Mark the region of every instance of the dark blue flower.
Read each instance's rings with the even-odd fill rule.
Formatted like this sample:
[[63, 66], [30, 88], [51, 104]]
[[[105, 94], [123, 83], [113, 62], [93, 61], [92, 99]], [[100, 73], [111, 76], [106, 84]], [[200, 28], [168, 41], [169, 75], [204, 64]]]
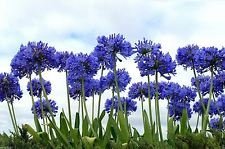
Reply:
[[[126, 90], [127, 85], [130, 83], [131, 79], [131, 77], [130, 77], [128, 72], [124, 69], [118, 69], [117, 72], [117, 79], [120, 92], [121, 91], [122, 91]], [[106, 78], [108, 89], [112, 87], [116, 88], [115, 87], [116, 85], [115, 83], [115, 79], [114, 74], [111, 70], [106, 76]]]
[[[40, 83], [39, 79], [34, 79], [30, 82], [32, 83], [28, 82], [27, 86], [27, 90], [31, 96], [30, 84], [31, 86], [32, 84], [33, 96], [36, 96], [40, 98], [42, 94], [42, 90], [41, 81]], [[43, 78], [43, 83], [45, 90], [48, 96], [51, 92], [51, 83], [49, 81], [45, 81]]]
[[225, 115], [225, 95], [223, 94], [221, 95], [220, 95], [215, 103], [216, 107], [215, 115], [216, 114], [221, 115]]
[[[47, 101], [44, 99], [42, 99], [43, 113], [44, 111], [43, 115], [45, 116], [49, 116], [51, 114], [50, 111], [50, 109], [52, 113], [55, 117], [56, 115], [56, 114], [58, 111], [58, 106], [57, 106], [55, 101], [50, 99]], [[39, 100], [35, 102], [31, 109], [32, 113], [34, 113], [34, 109], [35, 110], [38, 117], [39, 118], [43, 118], [42, 116], [41, 105], [41, 101], [39, 98]]]
[[[193, 111], [197, 112], [197, 113], [201, 114], [205, 111], [204, 110], [205, 107], [206, 110], [208, 104], [208, 100], [210, 99], [207, 98], [203, 98], [203, 99], [198, 101], [194, 103], [193, 107]], [[211, 101], [210, 104], [209, 110], [209, 114], [211, 117], [215, 114], [217, 110], [216, 105], [214, 101]], [[203, 109], [203, 105], [204, 107]]]
[[22, 91], [21, 91], [18, 79], [12, 74], [4, 73], [0, 73], [0, 101], [3, 102], [5, 100], [12, 102], [15, 100], [13, 99], [18, 99], [18, 101], [21, 97], [22, 99]]
[[209, 69], [213, 68], [213, 70], [221, 70], [221, 68], [223, 61], [223, 55], [221, 55], [221, 52], [217, 49], [219, 48], [213, 47], [204, 47], [202, 48], [196, 52], [195, 57], [194, 57], [196, 62], [195, 65], [198, 72], [201, 73], [207, 72]]
[[68, 71], [68, 80], [69, 84], [72, 84], [74, 82], [83, 80], [87, 80], [93, 77], [97, 72], [99, 68], [99, 64], [97, 60], [97, 58], [92, 55], [82, 54], [84, 53], [80, 53], [75, 55], [70, 55], [70, 56], [67, 60], [65, 69]]
[[97, 57], [102, 66], [107, 68], [109, 69], [113, 69], [115, 65], [117, 60], [121, 60], [118, 56], [118, 54], [126, 58], [127, 57], [131, 56], [133, 53], [132, 48], [130, 43], [126, 41], [123, 35], [117, 34], [111, 34], [113, 35], [109, 35], [109, 37], [103, 36], [101, 36], [97, 38], [98, 44], [95, 48], [93, 54], [94, 55]]
[[177, 102], [171, 101], [169, 104], [169, 115], [171, 118], [172, 116], [174, 120], [180, 120], [180, 119], [182, 116], [183, 110], [186, 110], [187, 112], [188, 118], [191, 118], [192, 112], [191, 107], [190, 109], [190, 104], [186, 102]]
[[176, 73], [176, 69], [175, 71], [176, 66], [176, 62], [172, 60], [171, 56], [168, 54], [170, 53], [164, 54], [160, 51], [158, 50], [154, 50], [156, 51], [152, 51], [149, 55], [145, 56], [143, 56], [137, 60], [136, 61], [138, 64], [138, 66], [141, 76], [154, 75], [155, 75], [156, 72], [159, 72], [159, 74], [168, 80], [170, 80], [171, 77], [170, 74], [175, 75]]
[[186, 70], [189, 67], [193, 69], [194, 66], [196, 62], [195, 61], [195, 55], [198, 50], [199, 52], [199, 47], [196, 45], [188, 45], [188, 46], [180, 48], [178, 48], [176, 57], [177, 61], [178, 64], [183, 66]]
[[140, 98], [143, 99], [144, 97], [148, 97], [148, 88], [147, 83], [137, 82], [139, 83], [136, 83], [132, 84], [130, 88], [129, 89], [128, 96], [132, 99]]
[[56, 58], [56, 62], [58, 69], [59, 72], [64, 71], [65, 71], [66, 63], [66, 62], [70, 55], [72, 55], [72, 53], [70, 54], [66, 51], [64, 52], [56, 52], [55, 56]]
[[20, 78], [24, 77], [32, 74], [32, 72], [38, 73], [39, 69], [40, 71], [44, 71], [46, 69], [48, 69], [55, 68], [56, 64], [55, 55], [56, 50], [52, 47], [48, 47], [48, 45], [47, 44], [40, 41], [41, 42], [28, 42], [27, 46], [21, 45], [20, 49], [14, 57], [11, 62], [12, 72], [14, 75], [19, 77]]
[[223, 119], [217, 118], [212, 118], [211, 120], [210, 118], [209, 126], [210, 128], [216, 130], [220, 130], [218, 131], [224, 130], [225, 126], [225, 121]]
[[[137, 109], [137, 102], [129, 98], [122, 97], [121, 100], [121, 102], [123, 110], [123, 112], [125, 107], [126, 107], [126, 111], [129, 116], [131, 114], [131, 112], [135, 112]], [[118, 102], [118, 98], [116, 97], [115, 96], [113, 100], [111, 99], [107, 99], [105, 103], [105, 110], [109, 113], [111, 110], [112, 105], [114, 107], [112, 108], [116, 111], [114, 112], [117, 113], [119, 104]]]

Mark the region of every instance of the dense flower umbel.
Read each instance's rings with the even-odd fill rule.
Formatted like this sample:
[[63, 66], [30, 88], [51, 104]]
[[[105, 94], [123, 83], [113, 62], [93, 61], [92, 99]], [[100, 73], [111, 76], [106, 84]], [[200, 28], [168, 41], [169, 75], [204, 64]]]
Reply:
[[128, 94], [131, 99], [141, 98], [142, 99], [146, 97], [148, 97], [148, 84], [146, 83], [139, 82], [137, 83], [132, 84], [130, 88], [129, 87], [129, 91]]
[[210, 118], [209, 127], [215, 130], [219, 130], [220, 131], [225, 129], [225, 121], [223, 119], [217, 118], [212, 118], [211, 120]]
[[169, 103], [169, 115], [171, 118], [172, 116], [174, 120], [180, 120], [180, 119], [182, 116], [183, 109], [184, 110], [186, 109], [188, 116], [188, 118], [191, 118], [192, 112], [191, 107], [190, 109], [190, 104], [186, 102], [179, 102], [181, 101], [177, 102], [173, 102], [173, 101]]
[[55, 53], [57, 67], [59, 72], [65, 71], [66, 63], [66, 62], [70, 55], [73, 55], [71, 54], [73, 53], [69, 54], [70, 53], [66, 51], [64, 52], [56, 52], [56, 55]]
[[221, 115], [225, 116], [225, 95], [223, 94], [221, 95], [220, 95], [215, 103], [216, 109], [215, 114]]
[[196, 45], [188, 45], [188, 46], [180, 48], [178, 48], [176, 57], [177, 61], [178, 64], [183, 66], [186, 70], [189, 67], [193, 69], [194, 66], [196, 62], [195, 61], [195, 55], [198, 50], [199, 52], [199, 47]]
[[195, 57], [194, 57], [196, 61], [196, 68], [199, 73], [203, 73], [208, 71], [211, 68], [213, 68], [213, 70], [221, 70], [222, 64], [224, 59], [222, 53], [221, 55], [221, 51], [217, 50], [219, 49], [215, 47], [204, 47], [202, 48], [196, 52]]
[[149, 55], [145, 56], [143, 56], [137, 60], [136, 61], [138, 64], [138, 66], [141, 76], [154, 75], [156, 71], [160, 73], [160, 75], [167, 79], [168, 80], [170, 80], [171, 76], [169, 75], [171, 74], [175, 75], [176, 73], [176, 69], [175, 71], [176, 66], [176, 62], [172, 60], [171, 55], [170, 57], [169, 53], [165, 54], [158, 50], [153, 50]]
[[[127, 90], [126, 89], [127, 85], [130, 83], [131, 79], [131, 77], [130, 77], [128, 72], [124, 69], [118, 69], [117, 72], [117, 79], [120, 92], [121, 91]], [[114, 87], [114, 89], [116, 85], [115, 83], [115, 79], [114, 74], [111, 70], [106, 76], [106, 82], [105, 82], [108, 89], [112, 87]]]
[[[28, 82], [27, 86], [27, 90], [31, 96], [31, 94], [30, 85], [32, 84], [33, 96], [36, 96], [40, 98], [42, 94], [42, 90], [41, 81], [40, 83], [39, 79], [33, 79], [30, 84], [30, 82]], [[43, 78], [43, 82], [45, 90], [48, 96], [51, 92], [51, 83], [49, 81], [45, 81]]]
[[[202, 114], [204, 111], [204, 109], [202, 105], [204, 105], [205, 109], [206, 109], [208, 102], [208, 98], [203, 98], [203, 99], [198, 101], [194, 103], [193, 107], [193, 111], [198, 112], [196, 113]], [[210, 102], [209, 115], [212, 117], [217, 111], [216, 105], [214, 101], [212, 101]]]
[[14, 57], [11, 62], [12, 72], [14, 75], [19, 77], [20, 78], [30, 75], [33, 72], [37, 73], [39, 70], [43, 71], [46, 69], [50, 69], [55, 67], [56, 65], [55, 54], [56, 50], [52, 47], [48, 47], [48, 45], [47, 44], [40, 41], [41, 42], [28, 42], [27, 46], [21, 45], [20, 49]]
[[0, 73], [0, 101], [3, 102], [4, 100], [8, 100], [13, 103], [14, 99], [18, 99], [18, 101], [21, 97], [22, 99], [22, 92], [20, 88], [19, 82], [18, 80], [14, 75], [6, 73]]
[[97, 60], [97, 58], [92, 55], [82, 54], [84, 53], [80, 53], [75, 55], [70, 55], [66, 62], [66, 66], [65, 68], [68, 72], [68, 80], [69, 84], [72, 84], [74, 82], [83, 80], [87, 80], [93, 77], [97, 72], [99, 68], [99, 64]]
[[[55, 101], [50, 99], [49, 102], [49, 107], [48, 105], [48, 101], [47, 101], [44, 99], [42, 99], [43, 110], [44, 114], [42, 115], [47, 116], [48, 116], [50, 115], [50, 111], [49, 110], [51, 109], [53, 115], [56, 116], [56, 114], [58, 111], [58, 106], [57, 106]], [[34, 113], [34, 109], [35, 110], [38, 117], [39, 118], [43, 118], [42, 116], [41, 103], [40, 98], [39, 100], [35, 102], [31, 109], [32, 113]]]
[[[132, 113], [130, 112], [135, 112], [137, 109], [137, 102], [129, 98], [122, 97], [121, 99], [121, 103], [122, 105], [123, 111], [125, 110], [124, 107], [126, 103], [126, 111], [129, 116]], [[114, 100], [110, 99], [107, 99], [105, 103], [105, 110], [109, 113], [111, 110], [112, 105], [115, 111], [115, 113], [117, 113], [119, 106], [118, 102], [118, 98], [116, 97], [114, 97]]]
[[133, 53], [132, 48], [130, 43], [126, 41], [123, 35], [117, 34], [111, 34], [113, 35], [109, 35], [109, 37], [103, 36], [101, 36], [97, 38], [98, 44], [95, 48], [93, 54], [94, 55], [98, 58], [99, 62], [105, 67], [109, 69], [113, 69], [115, 64], [116, 64], [117, 59], [119, 59], [117, 54], [118, 54], [126, 58], [127, 57], [131, 56]]
[[136, 58], [135, 58], [137, 62], [141, 57], [142, 59], [142, 56], [145, 56], [149, 54], [153, 51], [159, 51], [157, 50], [161, 49], [161, 44], [157, 43], [159, 44], [154, 43], [150, 40], [146, 40], [144, 37], [143, 41], [140, 41], [139, 39], [138, 43], [135, 43], [135, 47], [137, 50], [136, 52], [137, 54]]
[[[193, 87], [194, 85], [197, 89], [196, 82], [196, 80], [197, 78], [199, 82], [199, 88], [201, 92], [202, 95], [204, 96], [208, 94], [209, 94], [210, 88], [210, 76], [207, 76], [201, 75], [196, 78], [196, 79], [194, 78], [191, 79], [192, 85]], [[218, 96], [224, 92], [223, 87], [223, 80], [220, 79], [218, 74], [217, 76], [213, 78], [213, 92], [214, 92], [216, 96]]]

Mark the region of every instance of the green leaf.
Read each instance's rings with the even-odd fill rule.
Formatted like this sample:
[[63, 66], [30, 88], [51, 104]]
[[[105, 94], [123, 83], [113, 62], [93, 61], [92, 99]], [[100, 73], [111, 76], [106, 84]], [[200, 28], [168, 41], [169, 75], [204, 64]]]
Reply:
[[75, 123], [75, 128], [78, 128], [79, 130], [80, 119], [79, 114], [80, 113], [76, 112]]
[[173, 123], [173, 118], [170, 118], [168, 122], [168, 129], [167, 138], [173, 140], [175, 137], [175, 129]]
[[37, 116], [34, 115], [34, 120], [36, 128], [37, 133], [38, 132], [42, 132], [42, 129], [39, 121], [37, 117]]
[[144, 119], [144, 135], [143, 136], [144, 140], [150, 144], [153, 143], [153, 135], [151, 134], [153, 134], [152, 131], [152, 130], [150, 126], [149, 120], [145, 109], [144, 111], [144, 115], [143, 113]]
[[89, 136], [89, 132], [88, 129], [89, 131], [88, 124], [88, 120], [86, 115], [85, 117], [82, 124], [82, 136]]
[[138, 141], [138, 139], [140, 136], [140, 135], [135, 127], [134, 129], [133, 127], [134, 132], [133, 133], [133, 140]]
[[181, 127], [181, 134], [185, 134], [188, 130], [187, 124], [188, 120], [188, 117], [186, 109], [182, 111], [182, 115], [180, 123]]
[[120, 125], [120, 129], [122, 133], [121, 134], [121, 142], [123, 143], [127, 143], [130, 138], [129, 132], [128, 129], [127, 122], [122, 111], [119, 111], [118, 114], [118, 120]]
[[28, 132], [32, 135], [34, 140], [38, 142], [39, 142], [41, 138], [40, 137], [38, 134], [30, 125], [26, 124], [25, 123], [24, 128], [26, 128]]
[[103, 110], [99, 118], [100, 120], [101, 122], [104, 117], [105, 115], [105, 110]]
[[68, 128], [65, 118], [65, 116], [62, 111], [60, 114], [60, 130], [62, 133], [64, 135], [68, 137], [69, 131], [68, 132]]

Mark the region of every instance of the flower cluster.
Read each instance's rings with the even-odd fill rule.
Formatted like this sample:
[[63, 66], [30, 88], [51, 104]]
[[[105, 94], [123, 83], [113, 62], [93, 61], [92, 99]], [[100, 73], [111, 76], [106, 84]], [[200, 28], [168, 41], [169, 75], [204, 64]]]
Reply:
[[95, 48], [93, 54], [93, 55], [97, 57], [100, 64], [104, 67], [109, 69], [113, 69], [116, 63], [117, 59], [120, 60], [117, 54], [118, 54], [126, 58], [127, 57], [131, 56], [133, 53], [132, 48], [130, 43], [126, 41], [123, 35], [117, 34], [111, 34], [113, 35], [109, 35], [109, 37], [103, 36], [98, 37], [97, 40], [98, 44]]
[[[39, 79], [34, 79], [30, 82], [28, 82], [27, 86], [27, 90], [31, 96], [31, 84], [32, 86], [33, 96], [36, 96], [40, 98], [42, 94], [42, 88], [41, 83]], [[42, 82], [44, 86], [47, 96], [48, 95], [51, 93], [51, 83], [48, 81], [44, 81], [46, 80], [42, 79], [43, 82]]]
[[[197, 112], [197, 113], [201, 114], [205, 111], [203, 110], [206, 109], [208, 102], [209, 99], [207, 98], [203, 98], [203, 99], [198, 101], [194, 103], [193, 107], [193, 111]], [[215, 102], [211, 101], [210, 104], [209, 111], [209, 115], [212, 117], [217, 111], [216, 105]]]
[[[129, 98], [122, 97], [121, 100], [122, 107], [124, 112], [126, 106], [126, 112], [129, 116], [131, 113], [131, 112], [135, 112], [137, 109], [137, 102]], [[116, 97], [113, 98], [115, 99], [107, 99], [105, 103], [105, 110], [109, 113], [111, 110], [111, 108], [115, 109], [116, 114], [117, 113], [119, 106], [118, 98]]]
[[139, 82], [137, 83], [132, 84], [130, 88], [129, 87], [129, 91], [128, 94], [129, 98], [134, 99], [140, 98], [142, 101], [145, 96], [147, 99], [148, 95], [148, 84], [146, 83]]
[[[142, 54], [144, 53], [138, 53], [137, 58], [136, 56], [135, 61], [138, 65], [138, 66], [141, 76], [154, 75], [157, 73], [155, 72], [159, 72], [161, 76], [162, 76], [168, 80], [170, 80], [171, 76], [169, 75], [172, 74], [174, 75], [176, 72], [175, 67], [176, 69], [176, 62], [172, 60], [171, 55], [170, 57], [169, 53], [164, 54], [159, 50], [161, 46], [157, 46], [157, 48], [152, 48], [152, 46], [149, 46], [150, 41], [148, 42], [145, 40], [142, 42], [139, 41], [139, 44], [135, 44], [140, 46], [136, 49], [140, 49], [136, 52], [140, 52], [147, 51], [143, 49], [141, 50], [140, 51], [141, 47], [150, 47], [152, 51], [144, 55]], [[144, 45], [145, 44], [147, 45]]]
[[21, 45], [20, 49], [14, 57], [11, 62], [12, 73], [20, 78], [27, 76], [32, 74], [32, 72], [38, 73], [39, 71], [43, 71], [46, 69], [48, 69], [55, 68], [56, 64], [55, 55], [56, 50], [52, 47], [48, 47], [48, 45], [47, 44], [40, 41], [41, 42], [28, 42], [27, 46]]
[[5, 100], [12, 102], [15, 100], [13, 99], [18, 99], [18, 101], [21, 97], [22, 99], [22, 92], [20, 88], [19, 82], [18, 80], [14, 75], [6, 73], [0, 73], [0, 101], [3, 102]]
[[70, 55], [72, 55], [72, 53], [68, 54], [70, 53], [66, 51], [64, 52], [56, 52], [55, 56], [56, 60], [56, 64], [58, 68], [59, 73], [60, 72], [65, 71], [66, 63], [66, 62]]
[[220, 131], [225, 129], [225, 121], [223, 119], [217, 118], [212, 118], [211, 120], [210, 118], [209, 126], [211, 129], [218, 130]]
[[[46, 99], [42, 99], [41, 101], [39, 98], [39, 100], [35, 102], [31, 109], [32, 113], [34, 113], [34, 109], [36, 113], [38, 117], [38, 118], [42, 118], [43, 120], [41, 106], [42, 104], [43, 108], [43, 113], [44, 111], [43, 115], [45, 116], [49, 116], [51, 113], [52, 112], [53, 115], [55, 116], [58, 111], [58, 106], [57, 106], [55, 101], [50, 99], [51, 100], [46, 101]], [[51, 110], [51, 112], [49, 111]]]

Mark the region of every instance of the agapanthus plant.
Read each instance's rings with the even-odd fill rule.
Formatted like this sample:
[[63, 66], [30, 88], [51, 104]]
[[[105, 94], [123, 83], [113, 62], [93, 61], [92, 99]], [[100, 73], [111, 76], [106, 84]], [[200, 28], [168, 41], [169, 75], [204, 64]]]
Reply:
[[[45, 101], [47, 100], [43, 98], [41, 101], [39, 98], [39, 100], [35, 102], [31, 109], [32, 113], [34, 113], [34, 111], [35, 111], [38, 117], [39, 118], [43, 119], [44, 117], [52, 115], [50, 114], [52, 113], [55, 117], [58, 111], [58, 107], [55, 101], [50, 99], [48, 100], [50, 101]], [[42, 114], [41, 105], [43, 106], [43, 112]], [[51, 113], [50, 111], [51, 109]]]
[[55, 68], [56, 64], [55, 55], [56, 50], [52, 47], [49, 47], [47, 43], [44, 43], [40, 41], [41, 42], [28, 42], [27, 46], [21, 45], [20, 49], [14, 57], [11, 62], [12, 73], [20, 78], [25, 77], [23, 76], [28, 76], [32, 74], [32, 72], [38, 73], [39, 71], [43, 71], [47, 69], [50, 69]]
[[[34, 96], [36, 96], [40, 98], [43, 94], [42, 91], [43, 91], [40, 80], [38, 79], [34, 79], [30, 82], [28, 82], [27, 86], [27, 90], [31, 96], [31, 89], [30, 85], [32, 85], [33, 95]], [[51, 92], [51, 84], [50, 82], [43, 79], [43, 82], [45, 90], [48, 96]]]
[[220, 118], [211, 118], [209, 123], [209, 127], [214, 130], [223, 131], [225, 128], [225, 121], [224, 121], [222, 117], [222, 119]]

